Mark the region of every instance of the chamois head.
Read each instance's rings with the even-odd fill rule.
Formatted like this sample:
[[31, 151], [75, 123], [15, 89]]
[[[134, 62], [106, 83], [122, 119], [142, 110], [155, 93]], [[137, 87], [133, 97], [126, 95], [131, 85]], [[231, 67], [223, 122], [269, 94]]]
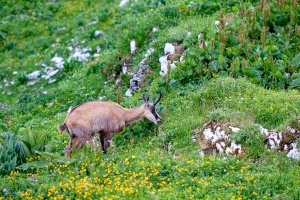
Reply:
[[158, 98], [157, 98], [153, 104], [149, 103], [150, 96], [149, 95], [146, 99], [145, 94], [143, 94], [143, 100], [145, 104], [145, 117], [156, 124], [160, 122], [162, 119], [158, 114], [156, 111], [155, 107], [156, 105], [160, 100], [162, 95], [161, 96], [161, 92]]

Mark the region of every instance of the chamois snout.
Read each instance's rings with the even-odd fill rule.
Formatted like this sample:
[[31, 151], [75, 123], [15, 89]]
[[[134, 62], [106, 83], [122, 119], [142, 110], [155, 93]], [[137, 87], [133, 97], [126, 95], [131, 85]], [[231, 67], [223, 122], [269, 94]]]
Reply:
[[161, 94], [160, 92], [160, 96], [158, 98], [153, 104], [149, 103], [149, 97], [147, 98], [145, 98], [144, 94], [143, 96], [143, 100], [145, 104], [145, 114], [146, 118], [153, 122], [153, 123], [157, 124], [161, 122], [162, 120], [162, 119], [157, 112], [155, 107], [156, 105], [160, 100], [162, 95]]

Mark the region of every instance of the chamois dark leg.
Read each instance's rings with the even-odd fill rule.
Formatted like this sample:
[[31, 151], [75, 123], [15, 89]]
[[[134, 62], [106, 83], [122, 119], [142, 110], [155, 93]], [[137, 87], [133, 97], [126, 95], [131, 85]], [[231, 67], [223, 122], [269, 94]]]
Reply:
[[77, 144], [79, 140], [79, 139], [78, 137], [74, 135], [70, 135], [70, 142], [69, 146], [68, 146], [65, 148], [67, 157], [68, 156], [71, 156], [71, 154], [74, 148]]
[[107, 154], [106, 153], [104, 150], [104, 133], [103, 132], [99, 132], [99, 136], [101, 144], [101, 148], [103, 152], [103, 153]]
[[94, 148], [93, 137], [92, 138], [93, 134], [84, 133], [81, 135], [83, 135], [82, 137], [78, 137], [77, 136], [78, 140], [75, 147], [78, 152], [89, 140], [91, 143], [92, 148]]
[[83, 147], [86, 142], [86, 140], [84, 139], [79, 139], [78, 142], [75, 147], [76, 147], [77, 152], [78, 151]]
[[114, 133], [105, 133], [104, 136], [103, 141], [104, 139], [104, 145], [103, 150], [106, 155], [108, 151], [108, 149], [109, 145], [110, 146], [113, 134]]

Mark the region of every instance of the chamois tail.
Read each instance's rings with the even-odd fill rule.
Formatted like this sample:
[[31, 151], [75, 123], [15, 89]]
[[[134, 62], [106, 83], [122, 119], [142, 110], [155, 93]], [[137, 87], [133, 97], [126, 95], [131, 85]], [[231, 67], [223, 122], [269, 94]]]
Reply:
[[69, 128], [67, 126], [65, 123], [58, 126], [58, 131], [61, 133]]

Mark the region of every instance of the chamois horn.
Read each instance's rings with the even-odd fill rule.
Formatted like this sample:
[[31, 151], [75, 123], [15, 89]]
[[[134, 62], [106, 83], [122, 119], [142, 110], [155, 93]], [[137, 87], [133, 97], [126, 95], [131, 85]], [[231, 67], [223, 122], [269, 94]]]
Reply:
[[145, 103], [148, 103], [149, 101], [150, 96], [149, 95], [146, 99], [145, 94], [144, 92], [142, 98]]
[[155, 101], [153, 104], [155, 107], [156, 105], [160, 100], [162, 96], [162, 93], [160, 91], [159, 96]]

